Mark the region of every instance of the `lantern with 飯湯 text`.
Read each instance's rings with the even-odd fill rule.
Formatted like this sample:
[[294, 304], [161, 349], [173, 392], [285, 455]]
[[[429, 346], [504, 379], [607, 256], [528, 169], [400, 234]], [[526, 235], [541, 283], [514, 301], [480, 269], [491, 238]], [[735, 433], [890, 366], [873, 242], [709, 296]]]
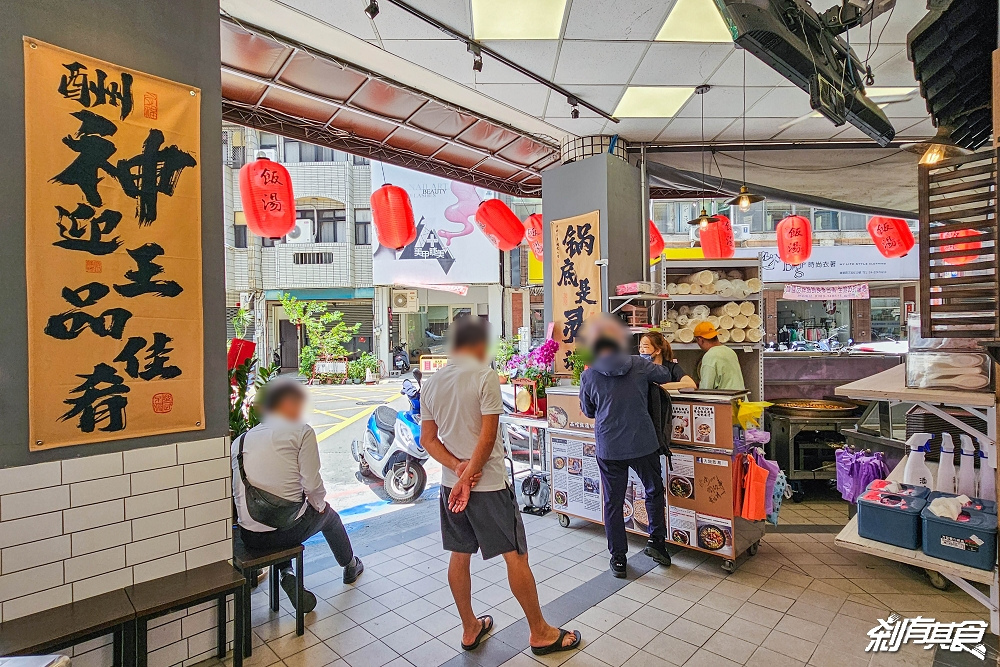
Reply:
[[[942, 245], [939, 249], [939, 253], [949, 253], [954, 251], [979, 251], [982, 247], [982, 243], [979, 241], [966, 242], [946, 245]], [[956, 266], [964, 265], [977, 259], [979, 252], [973, 252], [972, 254], [966, 255], [955, 255], [941, 258], [945, 263]], [[979, 233], [971, 229], [963, 229], [941, 233], [940, 238], [947, 239], [971, 237], [978, 237]]]
[[524, 225], [504, 202], [494, 198], [482, 202], [476, 211], [475, 218], [478, 226], [496, 247], [502, 251], [510, 251], [519, 245], [523, 239], [525, 234]]
[[914, 247], [915, 242], [906, 220], [895, 218], [876, 216], [870, 219], [867, 226], [868, 231], [876, 246], [882, 255], [888, 258], [896, 258], [904, 256]]
[[784, 263], [797, 266], [806, 261], [811, 255], [812, 238], [811, 233], [811, 223], [806, 217], [791, 215], [781, 220], [776, 227], [777, 243], [779, 257]]
[[651, 260], [658, 259], [661, 255], [664, 249], [664, 240], [661, 233], [655, 225], [652, 220], [649, 220], [649, 257]]
[[525, 236], [531, 251], [535, 258], [539, 261], [543, 261], [544, 257], [543, 228], [543, 220], [542, 215], [537, 213], [529, 216], [524, 222]]
[[717, 221], [700, 223], [699, 235], [703, 253], [706, 258], [717, 259], [724, 259], [733, 257], [735, 253], [735, 239], [730, 219], [724, 215], [716, 214]]
[[284, 166], [265, 157], [259, 157], [255, 161], [247, 163], [240, 169], [239, 176], [240, 194], [247, 226], [252, 233], [265, 238], [279, 238], [290, 232], [296, 225], [296, 212], [294, 196], [290, 176]]
[[375, 228], [378, 242], [381, 246], [398, 250], [412, 243], [416, 238], [417, 234], [412, 207], [408, 194], [403, 188], [389, 184], [384, 184], [372, 193], [370, 199], [373, 224]]

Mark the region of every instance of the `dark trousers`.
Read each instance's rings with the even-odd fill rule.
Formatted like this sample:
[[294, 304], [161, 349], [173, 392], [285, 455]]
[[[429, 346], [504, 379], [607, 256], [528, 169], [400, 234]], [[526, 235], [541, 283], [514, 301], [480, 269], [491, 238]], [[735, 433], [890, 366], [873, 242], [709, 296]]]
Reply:
[[[351, 543], [343, 524], [338, 514], [327, 504], [325, 511], [321, 513], [317, 511], [310, 505], [303, 516], [289, 528], [266, 532], [255, 532], [240, 527], [241, 537], [245, 546], [251, 550], [265, 550], [285, 548], [299, 545], [318, 533], [322, 533], [340, 566], [346, 566], [352, 562], [354, 556]], [[278, 567], [283, 570], [292, 566], [289, 560]]]
[[603, 490], [604, 508], [604, 524], [611, 556], [626, 556], [628, 548], [623, 511], [624, 502], [628, 480], [628, 471], [630, 467], [636, 472], [645, 489], [645, 505], [649, 521], [649, 535], [654, 541], [663, 542], [666, 537], [665, 494], [662, 469], [659, 454], [653, 453], [643, 457], [623, 460], [610, 460], [598, 458]]

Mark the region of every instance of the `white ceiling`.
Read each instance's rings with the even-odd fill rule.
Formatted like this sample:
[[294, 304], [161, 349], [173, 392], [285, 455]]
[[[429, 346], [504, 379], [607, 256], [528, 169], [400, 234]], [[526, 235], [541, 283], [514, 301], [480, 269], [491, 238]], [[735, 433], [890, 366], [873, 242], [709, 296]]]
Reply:
[[[653, 42], [673, 5], [673, 0], [568, 0], [560, 40], [485, 41], [488, 46], [611, 114], [628, 85], [657, 86], [693, 86], [707, 82], [714, 87], [705, 96], [705, 140], [731, 141], [741, 138], [743, 52], [731, 44]], [[700, 98], [693, 95], [673, 118], [625, 118], [614, 124], [581, 107], [580, 119], [570, 119], [570, 106], [557, 94], [484, 55], [484, 70], [476, 74], [464, 45], [384, 0], [374, 22], [363, 12], [368, 0], [275, 0], [279, 3], [353, 36], [428, 71], [511, 108], [517, 114], [534, 117], [516, 125], [536, 131], [540, 119], [557, 139], [559, 134], [617, 133], [632, 141], [689, 142], [701, 139], [700, 110]], [[836, 127], [824, 118], [811, 118], [782, 130], [781, 126], [810, 112], [807, 95], [751, 55], [746, 56], [747, 139], [799, 139], [826, 140], [864, 137], [850, 125]], [[926, 11], [922, 0], [898, 0], [894, 11], [849, 34], [850, 41], [860, 59], [869, 59], [875, 75], [875, 87], [918, 87], [905, 54], [905, 35]], [[933, 133], [923, 101], [915, 92], [912, 100], [884, 107], [900, 138], [923, 137]], [[470, 0], [408, 0], [412, 5], [465, 34], [473, 35]], [[818, 12], [837, 0], [813, 0]], [[877, 50], [870, 54], [869, 44], [882, 35]]]

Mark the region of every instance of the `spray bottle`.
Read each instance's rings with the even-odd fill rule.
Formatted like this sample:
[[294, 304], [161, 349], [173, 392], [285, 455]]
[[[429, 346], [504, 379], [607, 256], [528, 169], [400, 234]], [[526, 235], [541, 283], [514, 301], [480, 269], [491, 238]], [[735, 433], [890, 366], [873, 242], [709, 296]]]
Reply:
[[903, 479], [903, 484], [923, 486], [933, 490], [934, 482], [929, 469], [925, 461], [925, 454], [928, 449], [927, 444], [933, 435], [926, 433], [915, 433], [907, 440], [906, 444], [909, 451], [907, 460], [904, 468]]
[[955, 494], [957, 479], [954, 458], [955, 447], [951, 434], [946, 432], [941, 434], [940, 457], [936, 482], [936, 490], [947, 493]]
[[996, 501], [996, 489], [995, 485], [996, 471], [996, 445], [987, 441], [985, 442], [981, 439], [977, 439], [980, 446], [980, 468], [978, 497], [985, 500]]
[[976, 453], [972, 438], [966, 434], [961, 434], [960, 439], [962, 451], [958, 477], [958, 484], [957, 493], [971, 497], [975, 497], [976, 493], [976, 484], [975, 465]]

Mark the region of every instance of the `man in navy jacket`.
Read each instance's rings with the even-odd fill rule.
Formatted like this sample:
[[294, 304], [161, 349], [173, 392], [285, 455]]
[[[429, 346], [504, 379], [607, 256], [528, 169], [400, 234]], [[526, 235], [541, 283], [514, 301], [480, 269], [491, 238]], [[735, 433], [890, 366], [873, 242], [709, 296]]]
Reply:
[[671, 382], [673, 377], [668, 369], [637, 356], [627, 355], [622, 337], [604, 331], [593, 344], [594, 361], [581, 377], [580, 400], [582, 412], [595, 420], [596, 447], [604, 497], [604, 523], [611, 556], [610, 564], [613, 575], [619, 578], [626, 577], [626, 558], [628, 547], [624, 522], [623, 508], [630, 467], [638, 475], [645, 489], [645, 506], [649, 521], [649, 539], [644, 552], [661, 565], [669, 566], [671, 561], [665, 545], [666, 527], [664, 486], [658, 439], [648, 409], [648, 393], [650, 385]]

